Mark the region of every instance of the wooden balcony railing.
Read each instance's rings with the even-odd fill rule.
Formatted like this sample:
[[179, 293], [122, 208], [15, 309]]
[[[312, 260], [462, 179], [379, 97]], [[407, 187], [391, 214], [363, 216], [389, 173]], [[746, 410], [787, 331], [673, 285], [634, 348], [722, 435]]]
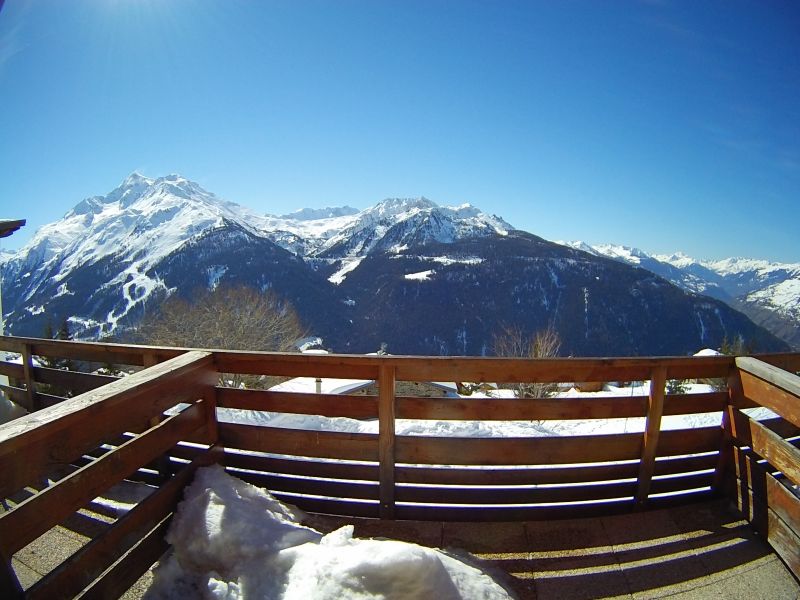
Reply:
[[[800, 354], [729, 357], [583, 359], [515, 359], [278, 354], [83, 343], [0, 337], [0, 350], [18, 353], [22, 363], [0, 361], [0, 373], [10, 376], [9, 396], [35, 412], [0, 427], [0, 494], [14, 507], [0, 516], [0, 588], [21, 594], [9, 562], [14, 553], [125, 478], [145, 480], [159, 489], [24, 594], [33, 597], [69, 596], [87, 588], [96, 596], [115, 596], [128, 588], [164, 551], [163, 533], [185, 485], [198, 465], [219, 462], [235, 475], [270, 490], [275, 496], [311, 512], [388, 519], [451, 520], [518, 520], [603, 515], [665, 506], [728, 494], [795, 572], [800, 575], [800, 501], [791, 488], [800, 482], [800, 385], [794, 373], [800, 370]], [[594, 398], [431, 398], [396, 394], [398, 382], [453, 381], [486, 382], [601, 382], [649, 380], [649, 395]], [[534, 437], [447, 437], [399, 434], [398, 420], [509, 421], [563, 421], [643, 417], [644, 430], [630, 433]], [[219, 374], [376, 380], [376, 395], [295, 393], [219, 386]], [[378, 421], [374, 433], [283, 427], [236, 422], [240, 410]], [[727, 383], [717, 393], [665, 394], [668, 379], [712, 379]], [[711, 426], [662, 429], [663, 416], [719, 413], [718, 422]], [[38, 357], [73, 360], [84, 372], [39, 366]], [[92, 374], [97, 365], [111, 362], [133, 373], [121, 378]], [[756, 422], [742, 410], [762, 406], [775, 411], [777, 417]], [[64, 401], [54, 389], [78, 394]]]

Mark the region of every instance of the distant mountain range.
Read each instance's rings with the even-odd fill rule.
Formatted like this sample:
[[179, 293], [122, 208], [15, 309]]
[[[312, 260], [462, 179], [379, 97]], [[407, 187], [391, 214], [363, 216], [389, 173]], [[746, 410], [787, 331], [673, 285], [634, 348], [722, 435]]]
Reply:
[[790, 344], [793, 348], [800, 348], [800, 263], [778, 263], [746, 258], [731, 258], [715, 261], [694, 259], [682, 253], [667, 255], [650, 255], [636, 248], [609, 244], [590, 246], [582, 242], [560, 242], [570, 247], [644, 268], [688, 291], [707, 295], [724, 301]]
[[[2, 260], [4, 306], [9, 331], [17, 335], [42, 335], [48, 321], [68, 320], [80, 338], [122, 335], [171, 293], [191, 297], [199, 288], [241, 284], [272, 290], [290, 300], [310, 329], [336, 351], [371, 352], [386, 342], [391, 353], [491, 355], [493, 335], [508, 323], [531, 332], [553, 324], [562, 336], [562, 353], [581, 355], [685, 354], [741, 336], [761, 350], [784, 350], [797, 331], [798, 313], [786, 314], [781, 294], [789, 294], [798, 271], [754, 261], [751, 271], [731, 265], [725, 275], [700, 262], [682, 265], [680, 257], [649, 257], [637, 251], [617, 251], [553, 243], [514, 228], [504, 220], [472, 206], [441, 207], [426, 198], [388, 199], [362, 211], [348, 207], [305, 209], [281, 216], [263, 215], [221, 199], [177, 174], [153, 179], [134, 173], [109, 194], [82, 200], [59, 221], [42, 227], [24, 248]], [[774, 322], [795, 326], [773, 336]]]

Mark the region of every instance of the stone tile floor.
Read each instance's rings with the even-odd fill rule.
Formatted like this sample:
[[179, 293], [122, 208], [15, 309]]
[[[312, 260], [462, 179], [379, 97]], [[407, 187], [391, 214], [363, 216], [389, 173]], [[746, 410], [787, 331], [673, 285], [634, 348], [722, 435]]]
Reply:
[[[655, 598], [698, 599], [800, 599], [800, 585], [768, 545], [729, 509], [726, 501], [717, 501], [676, 508], [603, 518], [513, 523], [391, 522], [310, 515], [307, 523], [326, 533], [346, 524], [354, 524], [356, 536], [392, 538], [438, 547], [480, 564], [522, 600], [533, 599]], [[12, 564], [24, 588], [30, 586], [108, 525], [112, 519], [93, 513], [81, 513], [27, 546], [13, 557]], [[123, 597], [140, 599], [151, 578], [149, 572]]]
[[348, 522], [355, 524], [355, 535], [361, 537], [389, 537], [471, 554], [521, 599], [562, 600], [604, 598], [650, 598], [775, 600], [800, 598], [800, 585], [767, 544], [730, 510], [725, 500], [676, 508], [601, 518], [517, 523], [439, 523], [397, 522], [389, 524], [369, 520], [347, 519], [313, 516], [310, 524], [325, 532]]

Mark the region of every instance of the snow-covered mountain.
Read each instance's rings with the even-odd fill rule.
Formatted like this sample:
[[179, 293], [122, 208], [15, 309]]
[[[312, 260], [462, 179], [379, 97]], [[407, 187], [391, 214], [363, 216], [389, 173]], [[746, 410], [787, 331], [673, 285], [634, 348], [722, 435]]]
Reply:
[[[445, 208], [425, 198], [390, 198], [359, 212], [349, 207], [302, 210], [280, 216], [259, 214], [210, 193], [178, 174], [154, 179], [135, 173], [106, 195], [84, 199], [61, 220], [41, 228], [27, 244], [2, 264], [8, 329], [15, 335], [42, 335], [49, 320], [56, 326], [66, 317], [79, 337], [90, 338], [123, 333], [173, 292], [190, 299], [197, 290], [240, 284], [275, 292], [292, 303], [303, 321], [335, 349], [356, 352], [374, 351], [385, 341], [394, 353], [437, 354], [491, 354], [493, 334], [505, 324], [517, 324], [530, 333], [552, 324], [560, 330], [564, 352], [577, 355], [686, 354], [740, 334], [763, 349], [781, 350], [787, 346], [721, 301], [684, 290], [710, 289], [711, 283], [685, 269], [631, 252], [629, 261], [613, 261], [594, 249], [591, 254], [559, 245], [517, 230], [500, 218], [467, 204]], [[634, 260], [661, 265], [664, 279], [630, 265]], [[680, 278], [683, 290], [668, 282]]]
[[[426, 199], [389, 199], [362, 211], [349, 207], [305, 209], [281, 216], [261, 215], [218, 197], [178, 174], [152, 179], [135, 172], [107, 195], [86, 198], [60, 220], [42, 227], [24, 247], [3, 259], [7, 320], [12, 331], [21, 328], [31, 334], [42, 333], [45, 316], [68, 314], [79, 335], [92, 336], [110, 334], [140, 311], [149, 298], [171, 292], [163, 266], [180, 253], [214, 239], [223, 246], [225, 235], [242, 243], [243, 236], [261, 247], [260, 257], [274, 254], [279, 262], [296, 265], [298, 260], [308, 260], [339, 284], [356, 261], [373, 251], [435, 241], [452, 241], [474, 235], [483, 235], [511, 229], [502, 219], [484, 214], [472, 206], [441, 207]], [[214, 286], [231, 268], [230, 264], [209, 265], [206, 285]], [[266, 287], [275, 282], [261, 282]]]
[[729, 258], [721, 260], [698, 260], [679, 252], [667, 255], [650, 255], [637, 248], [608, 244], [590, 246], [580, 241], [559, 243], [600, 256], [604, 256], [649, 270], [687, 290], [711, 296], [726, 302], [795, 347], [800, 349], [800, 263], [779, 263], [747, 258]]

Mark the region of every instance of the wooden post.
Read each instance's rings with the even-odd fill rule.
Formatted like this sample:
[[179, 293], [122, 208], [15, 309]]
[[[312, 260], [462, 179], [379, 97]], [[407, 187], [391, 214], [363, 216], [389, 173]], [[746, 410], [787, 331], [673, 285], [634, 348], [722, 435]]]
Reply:
[[380, 365], [379, 370], [379, 404], [378, 408], [379, 418], [379, 498], [380, 502], [379, 515], [381, 519], [394, 519], [395, 451], [395, 394], [396, 372], [394, 367], [390, 365]]
[[[167, 454], [163, 454], [157, 458], [154, 465], [158, 471], [162, 483], [169, 479], [171, 475], [170, 461]], [[155, 354], [151, 352], [145, 352], [143, 355], [143, 365], [145, 369], [155, 366], [159, 362]], [[159, 424], [162, 420], [162, 415], [160, 414], [149, 419], [149, 426], [153, 427]]]
[[656, 453], [660, 432], [665, 393], [666, 377], [666, 367], [660, 366], [652, 370], [651, 377], [646, 424], [643, 440], [642, 451], [635, 503], [637, 508], [643, 508], [647, 500], [654, 470]]
[[728, 399], [722, 413], [722, 439], [719, 456], [715, 469], [712, 489], [715, 495], [721, 495], [724, 491], [725, 480], [733, 460], [733, 447], [731, 419], [730, 414], [734, 406], [740, 405], [740, 401], [744, 399], [740, 374], [738, 368], [734, 366], [730, 370], [727, 380]]
[[25, 407], [31, 412], [39, 409], [37, 397], [35, 389], [35, 382], [33, 376], [33, 369], [31, 348], [30, 344], [24, 343], [22, 350], [22, 361], [23, 371], [26, 388], [27, 400], [28, 406]]

